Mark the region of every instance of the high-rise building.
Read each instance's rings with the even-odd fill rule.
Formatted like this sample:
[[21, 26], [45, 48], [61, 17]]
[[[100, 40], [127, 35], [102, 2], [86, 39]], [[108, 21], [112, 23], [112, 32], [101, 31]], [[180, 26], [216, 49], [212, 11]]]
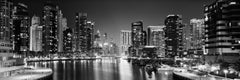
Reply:
[[64, 52], [68, 53], [72, 53], [73, 52], [72, 49], [72, 42], [73, 36], [73, 32], [71, 28], [67, 28], [67, 29], [63, 31], [64, 36], [62, 37], [64, 37], [63, 40], [64, 45], [63, 43], [63, 48]]
[[48, 54], [54, 54], [58, 52], [58, 10], [59, 12], [58, 6], [55, 5], [50, 3], [46, 3], [44, 6], [43, 15], [43, 29], [42, 33], [43, 37], [42, 36], [42, 41], [43, 47], [42, 45], [43, 51], [43, 53]]
[[131, 36], [131, 31], [129, 30], [121, 30], [120, 39], [121, 40], [120, 45], [121, 46], [120, 49], [121, 50], [120, 54], [123, 55], [129, 55], [128, 52], [128, 48], [132, 45]]
[[14, 6], [13, 13], [13, 36], [14, 50], [15, 52], [23, 55], [24, 54], [28, 51], [29, 51], [29, 42], [30, 44], [29, 40], [30, 32], [29, 33], [30, 29], [30, 18], [28, 14], [28, 6], [24, 4], [20, 3], [18, 3], [18, 4]]
[[139, 48], [139, 47], [143, 46], [144, 42], [143, 31], [143, 22], [141, 21], [136, 22], [132, 23], [132, 37], [131, 35], [132, 39], [132, 43], [133, 47]]
[[13, 4], [12, 0], [1, 0], [0, 3], [1, 4], [0, 7], [1, 5], [0, 12], [0, 39], [3, 40], [10, 41], [11, 35], [12, 21], [12, 14]]
[[103, 46], [102, 41], [101, 37], [102, 39], [100, 31], [98, 29], [97, 32], [94, 36], [94, 40], [93, 51], [94, 55], [101, 55], [102, 53], [102, 48]]
[[101, 36], [101, 34], [99, 30], [97, 30], [97, 32], [94, 36], [94, 47], [101, 47], [102, 43]]
[[86, 40], [83, 40], [87, 38], [84, 36], [85, 32], [84, 31], [84, 27], [86, 26], [87, 22], [87, 14], [85, 13], [76, 13], [76, 20], [75, 21], [76, 25], [74, 29], [74, 41], [73, 42], [74, 46], [73, 44], [74, 52], [75, 52], [79, 53], [83, 51], [86, 51], [86, 49], [83, 49], [85, 48], [80, 46], [85, 46]]
[[57, 38], [58, 42], [58, 52], [63, 52], [63, 43], [64, 45], [63, 40], [63, 35], [64, 27], [67, 27], [66, 21], [65, 23], [66, 18], [63, 18], [63, 14], [61, 10], [59, 10], [58, 13], [58, 28], [57, 26], [58, 32], [57, 30], [58, 36]]
[[199, 54], [199, 55], [203, 54], [203, 48], [204, 42], [203, 44], [204, 38], [204, 19], [191, 19], [190, 22], [190, 28], [191, 32], [190, 30], [191, 38], [190, 37], [191, 41], [191, 46], [193, 50], [194, 55], [195, 54]]
[[67, 28], [68, 30], [67, 22], [67, 18], [62, 18], [61, 21], [62, 21], [61, 25], [63, 26], [63, 30], [64, 32]]
[[147, 35], [147, 31], [144, 30], [143, 33], [143, 46], [146, 46], [147, 44], [147, 37], [148, 39]]
[[13, 60], [13, 46], [11, 42], [12, 41], [11, 38], [11, 34], [10, 36], [12, 24], [12, 13], [13, 5], [12, 0], [0, 0], [0, 8], [1, 6], [0, 11], [0, 45], [1, 43], [0, 48], [0, 67], [12, 66], [12, 65], [17, 61]]
[[157, 55], [158, 55], [162, 57], [166, 56], [165, 55], [165, 40], [163, 28], [166, 26], [162, 25], [164, 26], [148, 26], [148, 45], [151, 46], [156, 46], [158, 48], [157, 51]]
[[141, 21], [136, 21], [138, 22], [133, 22], [131, 26], [131, 38], [132, 40], [131, 39], [132, 43], [133, 50], [132, 48], [133, 52], [132, 50], [130, 54], [132, 56], [140, 56], [140, 52], [142, 51], [139, 51], [141, 47], [145, 46], [146, 42], [146, 38], [144, 37], [146, 37], [146, 33], [144, 33], [143, 28], [143, 22]]
[[30, 51], [32, 51], [37, 52], [42, 51], [42, 26], [40, 26], [40, 17], [34, 16], [32, 18], [32, 23], [31, 21], [32, 24], [30, 28]]
[[166, 28], [164, 28], [165, 36], [166, 40], [165, 41], [166, 46], [165, 47], [166, 55], [167, 57], [171, 57], [180, 56], [181, 58], [182, 47], [183, 49], [182, 38], [182, 28], [183, 28], [181, 16], [179, 15], [168, 15], [166, 19], [165, 20], [165, 24]]
[[206, 5], [205, 8], [204, 12], [205, 14], [205, 49], [206, 49], [205, 53], [207, 54], [206, 59], [207, 62], [212, 61], [210, 62], [214, 62], [220, 59], [221, 59], [228, 62], [234, 62], [239, 59], [239, 46], [240, 33], [239, 35], [240, 29], [240, 13], [239, 15], [240, 9], [240, 1], [238, 0], [218, 0], [208, 5]]
[[193, 40], [193, 31], [192, 33], [193, 29], [190, 25], [184, 24], [183, 31], [183, 43], [184, 49], [183, 47], [184, 55], [184, 56], [189, 57], [190, 57], [190, 54], [194, 54], [193, 43], [194, 45]]
[[87, 32], [86, 36], [87, 44], [87, 52], [92, 52], [93, 47], [94, 43], [93, 45], [94, 39], [94, 32], [93, 25], [94, 27], [94, 22], [88, 21], [87, 21], [86, 34]]
[[74, 29], [74, 42], [72, 43], [76, 44], [74, 46], [74, 51], [78, 53], [87, 53], [92, 51], [93, 45], [93, 38], [94, 40], [93, 32], [94, 30], [93, 29], [94, 23], [90, 21], [87, 21], [87, 14], [85, 13], [77, 13], [76, 16], [76, 27]]

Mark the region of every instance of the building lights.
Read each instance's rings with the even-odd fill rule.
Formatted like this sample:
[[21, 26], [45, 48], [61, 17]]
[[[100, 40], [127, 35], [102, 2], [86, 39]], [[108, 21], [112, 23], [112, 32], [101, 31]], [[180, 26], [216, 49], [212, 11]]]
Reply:
[[231, 5], [238, 4], [236, 2], [232, 2], [228, 3]]

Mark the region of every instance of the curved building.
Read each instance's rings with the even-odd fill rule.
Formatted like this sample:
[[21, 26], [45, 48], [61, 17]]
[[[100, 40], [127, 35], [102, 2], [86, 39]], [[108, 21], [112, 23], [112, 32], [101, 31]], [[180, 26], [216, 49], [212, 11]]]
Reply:
[[209, 5], [206, 5], [205, 8], [204, 12], [205, 14], [205, 45], [206, 50], [205, 52], [207, 55], [206, 59], [214, 59], [212, 60], [207, 60], [213, 62], [218, 60], [219, 59], [223, 59], [224, 61], [233, 62], [239, 58], [239, 44], [238, 42], [240, 38], [240, 1], [238, 0], [218, 0]]

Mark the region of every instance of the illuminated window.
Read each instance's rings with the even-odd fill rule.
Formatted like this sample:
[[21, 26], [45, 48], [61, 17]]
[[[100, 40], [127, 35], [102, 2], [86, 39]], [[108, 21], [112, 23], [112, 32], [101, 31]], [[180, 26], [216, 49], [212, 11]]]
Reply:
[[232, 5], [237, 3], [236, 2], [231, 2], [228, 4]]

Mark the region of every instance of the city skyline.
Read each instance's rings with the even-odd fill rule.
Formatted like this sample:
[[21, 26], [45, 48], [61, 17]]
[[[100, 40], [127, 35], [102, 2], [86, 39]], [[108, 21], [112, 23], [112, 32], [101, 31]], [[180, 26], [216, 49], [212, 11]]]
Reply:
[[[79, 0], [81, 1], [73, 0], [69, 1], [59, 0], [48, 0], [50, 1], [59, 6], [59, 7], [62, 11], [64, 15], [63, 16], [67, 18], [68, 22], [67, 22], [69, 27], [75, 27], [75, 13], [78, 12], [82, 12], [86, 13], [92, 16], [89, 16], [89, 20], [91, 20], [95, 22], [95, 32], [100, 29], [101, 33], [108, 33], [111, 38], [112, 38], [115, 43], [120, 44], [120, 30], [130, 30], [131, 22], [142, 20], [143, 24], [144, 30], [146, 30], [147, 26], [156, 25], [163, 25], [164, 20], [168, 14], [178, 14], [182, 15], [183, 19], [183, 23], [189, 23], [190, 18], [203, 18], [204, 16], [203, 14], [204, 6], [216, 0], [200, 0], [196, 1], [186, 0], [167, 0], [163, 1], [157, 0], [144, 0], [140, 1], [132, 0], [100, 0], [102, 1], [94, 0]], [[36, 15], [38, 16], [42, 16], [42, 14], [41, 10], [43, 10], [43, 6], [46, 1], [38, 0], [18, 0], [15, 2], [22, 2], [28, 5], [30, 16]]]
[[99, 0], [48, 0], [0, 0], [0, 75], [0, 80], [82, 80], [173, 80], [240, 80], [240, 0], [200, 0], [196, 1], [190, 0]]

